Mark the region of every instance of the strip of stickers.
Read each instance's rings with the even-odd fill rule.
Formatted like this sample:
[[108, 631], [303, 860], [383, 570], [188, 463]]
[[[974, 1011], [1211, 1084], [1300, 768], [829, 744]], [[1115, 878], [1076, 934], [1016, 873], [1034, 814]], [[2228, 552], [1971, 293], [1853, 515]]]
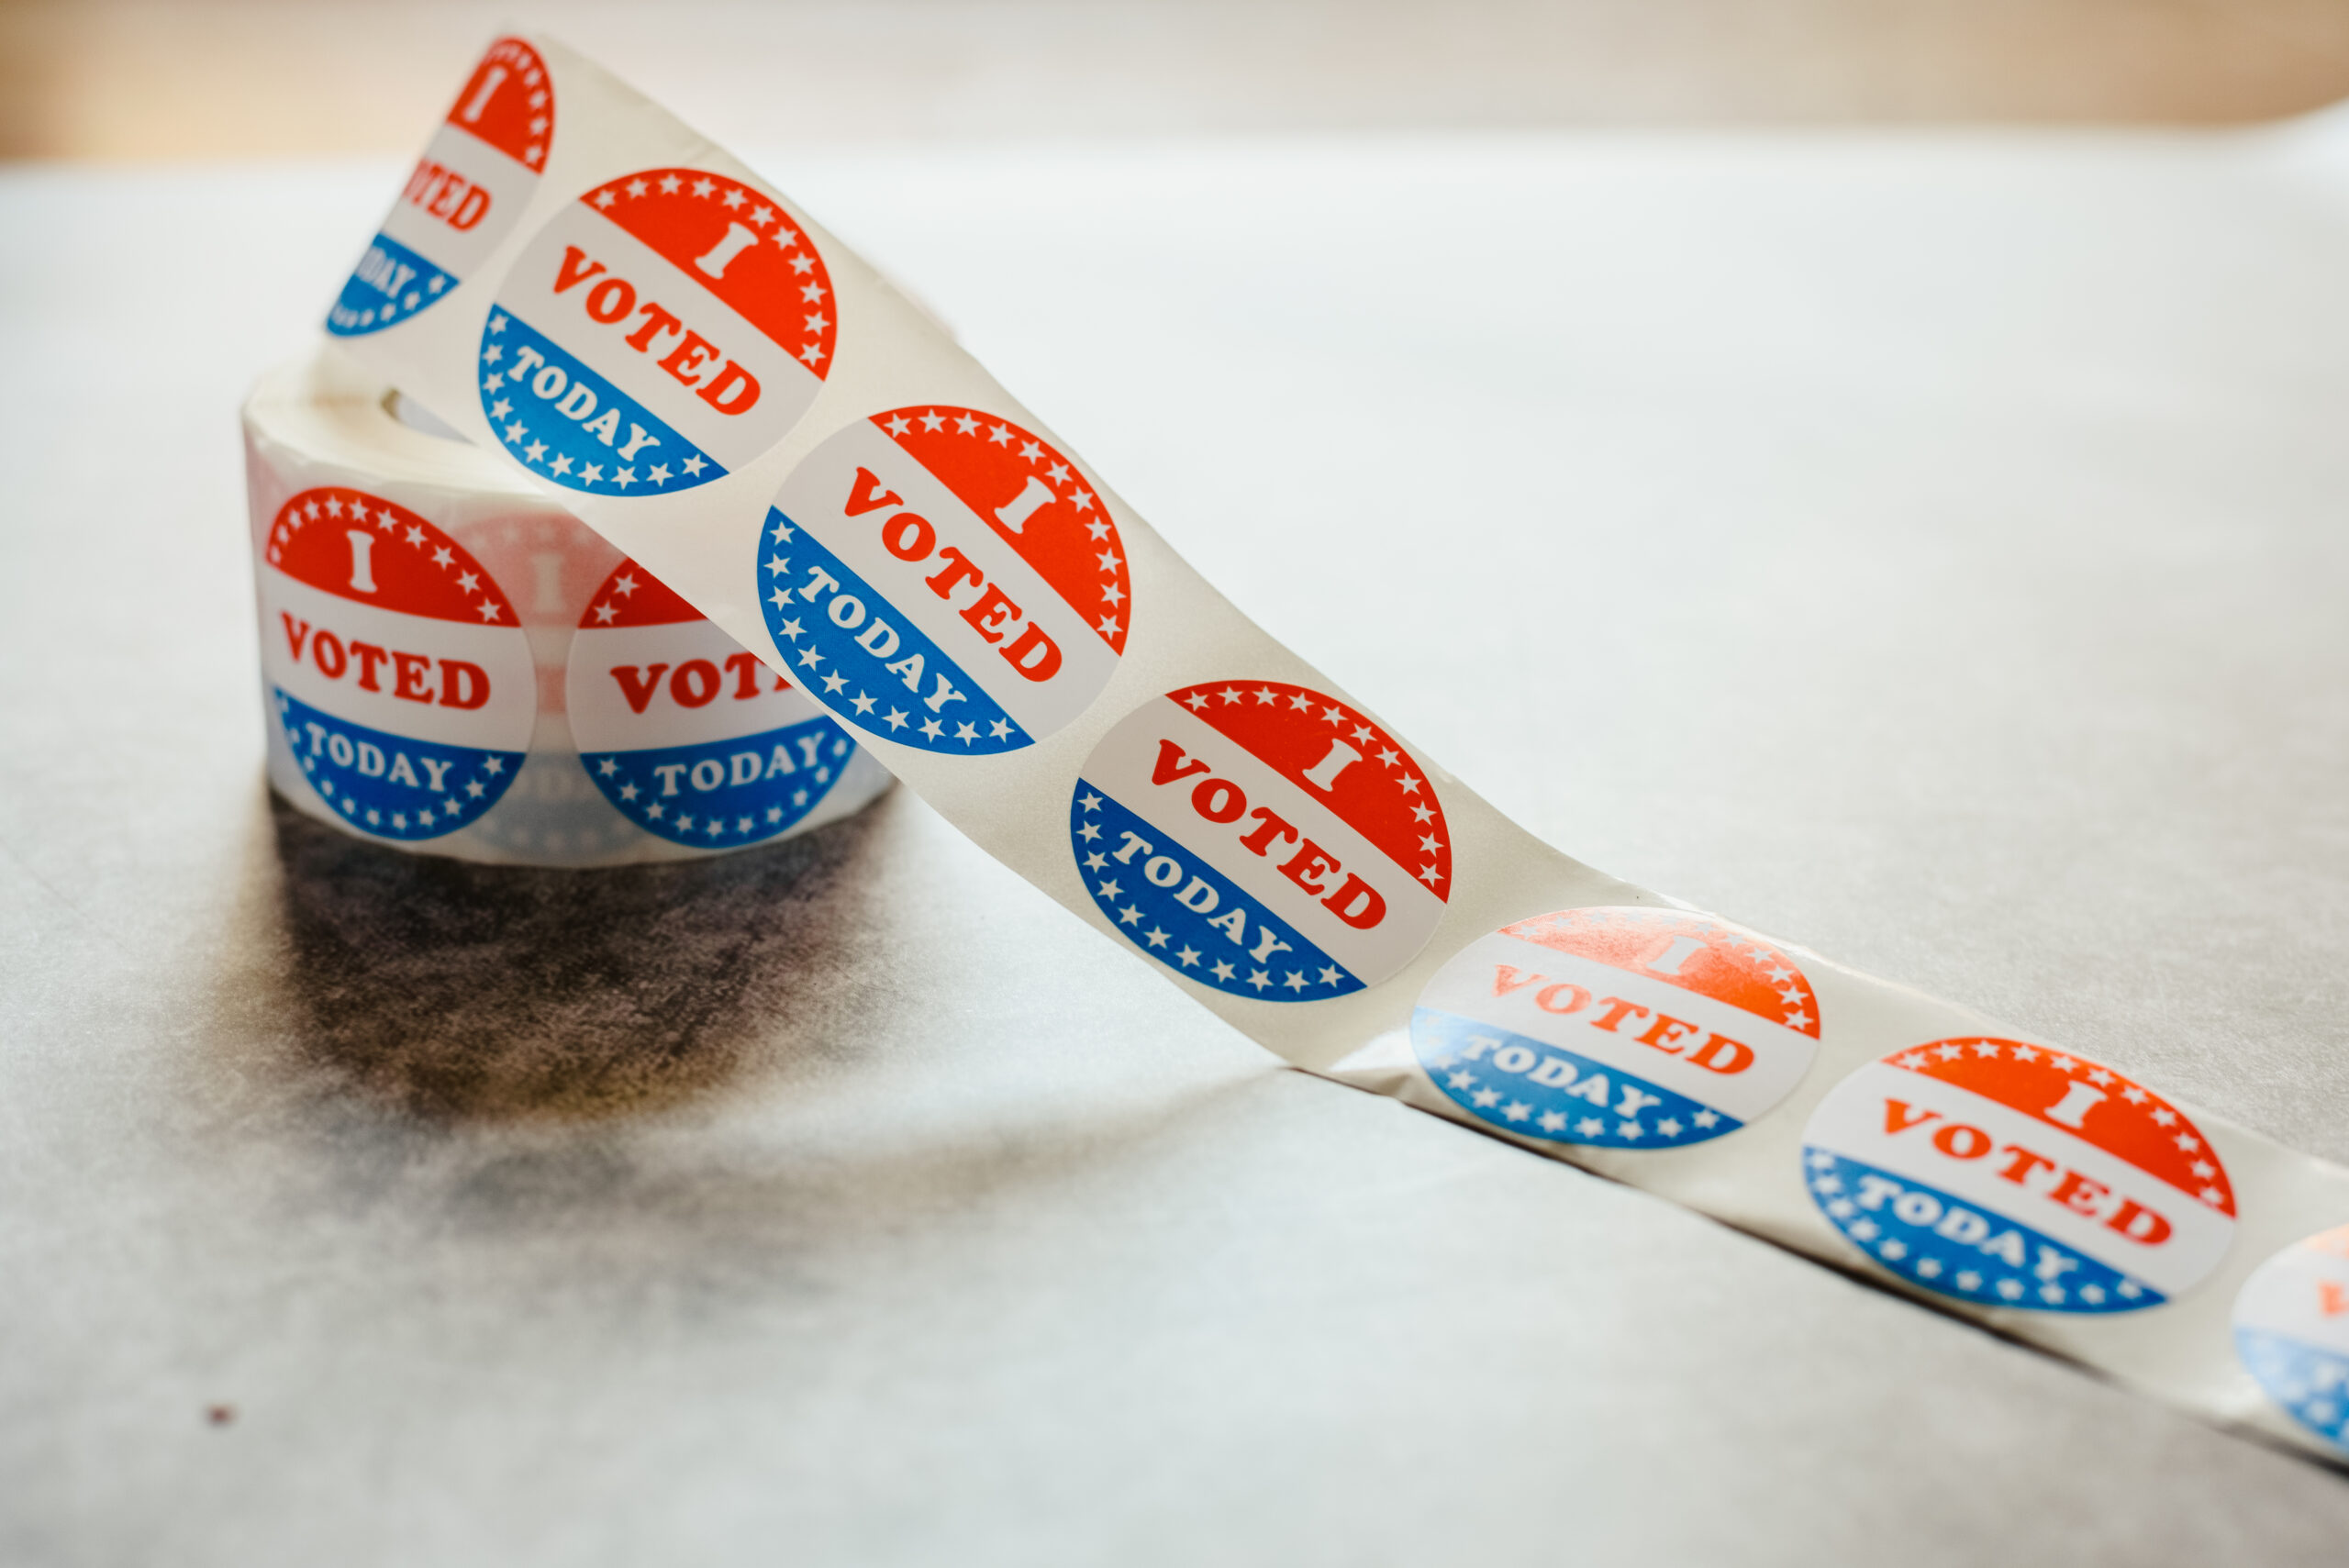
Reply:
[[[2349, 1457], [2349, 1174], [2188, 1110], [2109, 1066], [1591, 871], [1522, 831], [1217, 595], [1072, 450], [856, 255], [740, 162], [551, 39], [500, 39], [476, 68], [326, 317], [344, 349], [574, 512], [647, 574], [588, 638], [636, 639], [591, 662], [647, 673], [576, 713], [583, 755], [615, 762], [616, 805], [655, 831], [653, 779], [727, 774], [679, 732], [590, 739], [662, 676], [675, 699], [771, 701], [761, 674], [718, 655], [728, 638], [984, 847], [1168, 981], [1290, 1062], [1653, 1192], [2137, 1385], [2200, 1415], [2327, 1456]], [[446, 746], [489, 757], [510, 743], [486, 708], [446, 713]], [[489, 670], [495, 639], [469, 623], [457, 658]], [[471, 693], [440, 657], [416, 689]], [[707, 628], [707, 651], [665, 639], [687, 623]], [[794, 733], [780, 707], [759, 733]]]

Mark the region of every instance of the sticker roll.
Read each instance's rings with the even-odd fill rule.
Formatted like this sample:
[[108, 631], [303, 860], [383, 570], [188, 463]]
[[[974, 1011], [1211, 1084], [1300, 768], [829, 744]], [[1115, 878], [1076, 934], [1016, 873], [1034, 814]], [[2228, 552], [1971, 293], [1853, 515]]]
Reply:
[[2349, 1385], [2301, 1305], [2254, 1292], [2242, 1352], [2231, 1308], [2261, 1262], [2299, 1239], [2349, 1223], [2349, 1173], [2175, 1101], [2086, 1055], [1585, 866], [1508, 819], [1355, 696], [1239, 612], [1055, 432], [869, 263], [739, 160], [551, 38], [495, 42], [327, 311], [326, 328], [370, 373], [416, 396], [511, 479], [563, 506], [808, 697], [953, 825], [1101, 937], [1286, 1062], [1650, 1193], [2268, 1440], [2337, 1458], [2331, 1399]]
[[406, 851], [484, 862], [581, 867], [701, 857], [777, 841], [856, 812], [888, 787], [889, 773], [814, 703], [566, 510], [374, 377], [326, 350], [263, 376], [243, 409], [271, 787], [298, 810], [362, 838]]

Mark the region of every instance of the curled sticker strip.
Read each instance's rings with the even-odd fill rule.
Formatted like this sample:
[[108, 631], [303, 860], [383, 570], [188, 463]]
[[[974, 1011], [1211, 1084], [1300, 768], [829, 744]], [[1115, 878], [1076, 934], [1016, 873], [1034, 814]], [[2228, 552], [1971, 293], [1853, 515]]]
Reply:
[[888, 774], [807, 697], [553, 503], [515, 484], [480, 451], [396, 420], [381, 384], [321, 361], [273, 373], [246, 408], [256, 541], [256, 590], [273, 784], [299, 807], [362, 837], [423, 852], [481, 860], [576, 866], [687, 856], [761, 844], [845, 815], [886, 788]]
[[[2229, 1306], [2253, 1266], [2235, 1232], [2295, 1234], [2349, 1215], [2349, 1173], [2174, 1105], [2116, 1071], [1589, 869], [1522, 830], [1219, 595], [1063, 441], [879, 274], [748, 168], [558, 42], [534, 39], [562, 121], [518, 221], [431, 306], [346, 339], [349, 351], [546, 491], [838, 723], [961, 829], [1104, 936], [1285, 1059], [1662, 1195], [1817, 1258], [1934, 1295], [1953, 1312], [2120, 1376], [2200, 1415], [2314, 1451], [2336, 1451], [2305, 1419], [2245, 1396]], [[769, 694], [681, 673], [699, 657], [653, 626], [608, 665], [707, 713]], [[759, 748], [734, 733], [629, 782], [668, 779], [750, 790]], [[707, 838], [711, 806], [685, 807]]]

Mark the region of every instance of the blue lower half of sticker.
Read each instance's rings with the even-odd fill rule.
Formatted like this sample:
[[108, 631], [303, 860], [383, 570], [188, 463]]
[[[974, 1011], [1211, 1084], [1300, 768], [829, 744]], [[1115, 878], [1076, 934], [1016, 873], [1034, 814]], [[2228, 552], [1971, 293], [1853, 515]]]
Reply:
[[763, 733], [685, 746], [581, 754], [588, 775], [616, 808], [643, 829], [673, 842], [702, 848], [729, 849], [772, 838], [796, 825], [817, 806], [838, 782], [854, 749], [849, 738], [829, 719], [817, 717]]
[[535, 474], [565, 488], [598, 495], [667, 494], [695, 488], [725, 475], [724, 467], [600, 374], [511, 312], [494, 307], [483, 332], [480, 370], [481, 406], [497, 439], [508, 453]]
[[1410, 1028], [1414, 1049], [1430, 1077], [1446, 1095], [1483, 1121], [1515, 1133], [1562, 1142], [1619, 1148], [1662, 1148], [1705, 1141], [1738, 1129], [1742, 1122], [1700, 1102], [1586, 1056], [1449, 1011], [1419, 1006]]
[[357, 337], [384, 329], [431, 306], [455, 287], [459, 280], [413, 250], [378, 232], [329, 308], [326, 328], [332, 336]]
[[2263, 1389], [2303, 1425], [2335, 1444], [2349, 1449], [2349, 1357], [2266, 1330], [2241, 1328], [2234, 1332], [2239, 1358]]
[[761, 547], [762, 612], [770, 632], [791, 662], [795, 683], [852, 723], [903, 745], [954, 755], [991, 755], [1023, 748], [1033, 740], [972, 678], [867, 582], [778, 509], [770, 508]]
[[376, 836], [404, 840], [429, 840], [454, 831], [480, 817], [503, 795], [520, 769], [523, 752], [479, 750], [409, 739], [346, 721], [305, 704], [279, 690], [273, 694], [279, 718], [296, 762], [318, 795], [351, 824]]
[[1850, 1240], [1889, 1270], [1935, 1294], [1984, 1305], [2081, 1314], [2113, 1314], [2161, 1305], [2166, 1298], [2153, 1287], [2041, 1233], [1935, 1188], [1811, 1145], [1804, 1150], [1806, 1184], [1823, 1213]]
[[1364, 984], [1186, 846], [1080, 778], [1070, 812], [1072, 841], [1081, 878], [1106, 918], [1138, 950], [1194, 981], [1229, 994], [1270, 1001], [1313, 1001], [1360, 991]]

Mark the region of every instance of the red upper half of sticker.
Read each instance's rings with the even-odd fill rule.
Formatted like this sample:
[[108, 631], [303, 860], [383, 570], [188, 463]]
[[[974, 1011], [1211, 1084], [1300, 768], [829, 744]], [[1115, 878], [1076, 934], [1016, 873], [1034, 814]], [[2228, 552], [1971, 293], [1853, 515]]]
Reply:
[[698, 621], [706, 618], [687, 602], [631, 560], [625, 560], [610, 573], [592, 598], [579, 623], [582, 629], [679, 624]]
[[502, 151], [535, 173], [542, 172], [553, 132], [555, 110], [551, 80], [541, 58], [527, 41], [509, 37], [498, 39], [489, 49], [450, 110], [448, 121]]
[[1935, 1041], [1885, 1058], [1891, 1065], [1960, 1086], [2085, 1140], [2232, 1218], [2235, 1212], [2231, 1184], [2217, 1154], [2188, 1116], [2159, 1095], [2099, 1063], [2052, 1048], [1991, 1037], [1966, 1037]]
[[472, 625], [519, 626], [517, 612], [497, 583], [474, 556], [432, 524], [406, 508], [363, 492], [340, 487], [318, 487], [300, 493], [284, 504], [272, 526], [266, 553], [271, 564], [315, 588], [351, 600], [409, 615]]
[[581, 201], [674, 264], [683, 274], [716, 296], [820, 379], [829, 374], [838, 331], [829, 272], [813, 243], [770, 193], [725, 176], [688, 168], [654, 168], [613, 180], [583, 195]]
[[1820, 1035], [1819, 1009], [1808, 978], [1786, 953], [1743, 928], [1678, 910], [1630, 906], [1574, 909], [1547, 915], [1503, 928], [1503, 934], [1687, 989], [1818, 1039]]
[[1168, 693], [1169, 697], [1288, 779], [1310, 798], [1319, 801], [1439, 898], [1448, 900], [1453, 864], [1447, 824], [1431, 782], [1401, 745], [1371, 719], [1341, 701], [1308, 688], [1274, 681], [1206, 683]]
[[1119, 532], [1085, 479], [1061, 450], [1013, 422], [973, 409], [939, 406], [901, 408], [873, 417], [873, 422], [998, 534], [1111, 649], [1122, 655], [1130, 617], [1130, 580]]

